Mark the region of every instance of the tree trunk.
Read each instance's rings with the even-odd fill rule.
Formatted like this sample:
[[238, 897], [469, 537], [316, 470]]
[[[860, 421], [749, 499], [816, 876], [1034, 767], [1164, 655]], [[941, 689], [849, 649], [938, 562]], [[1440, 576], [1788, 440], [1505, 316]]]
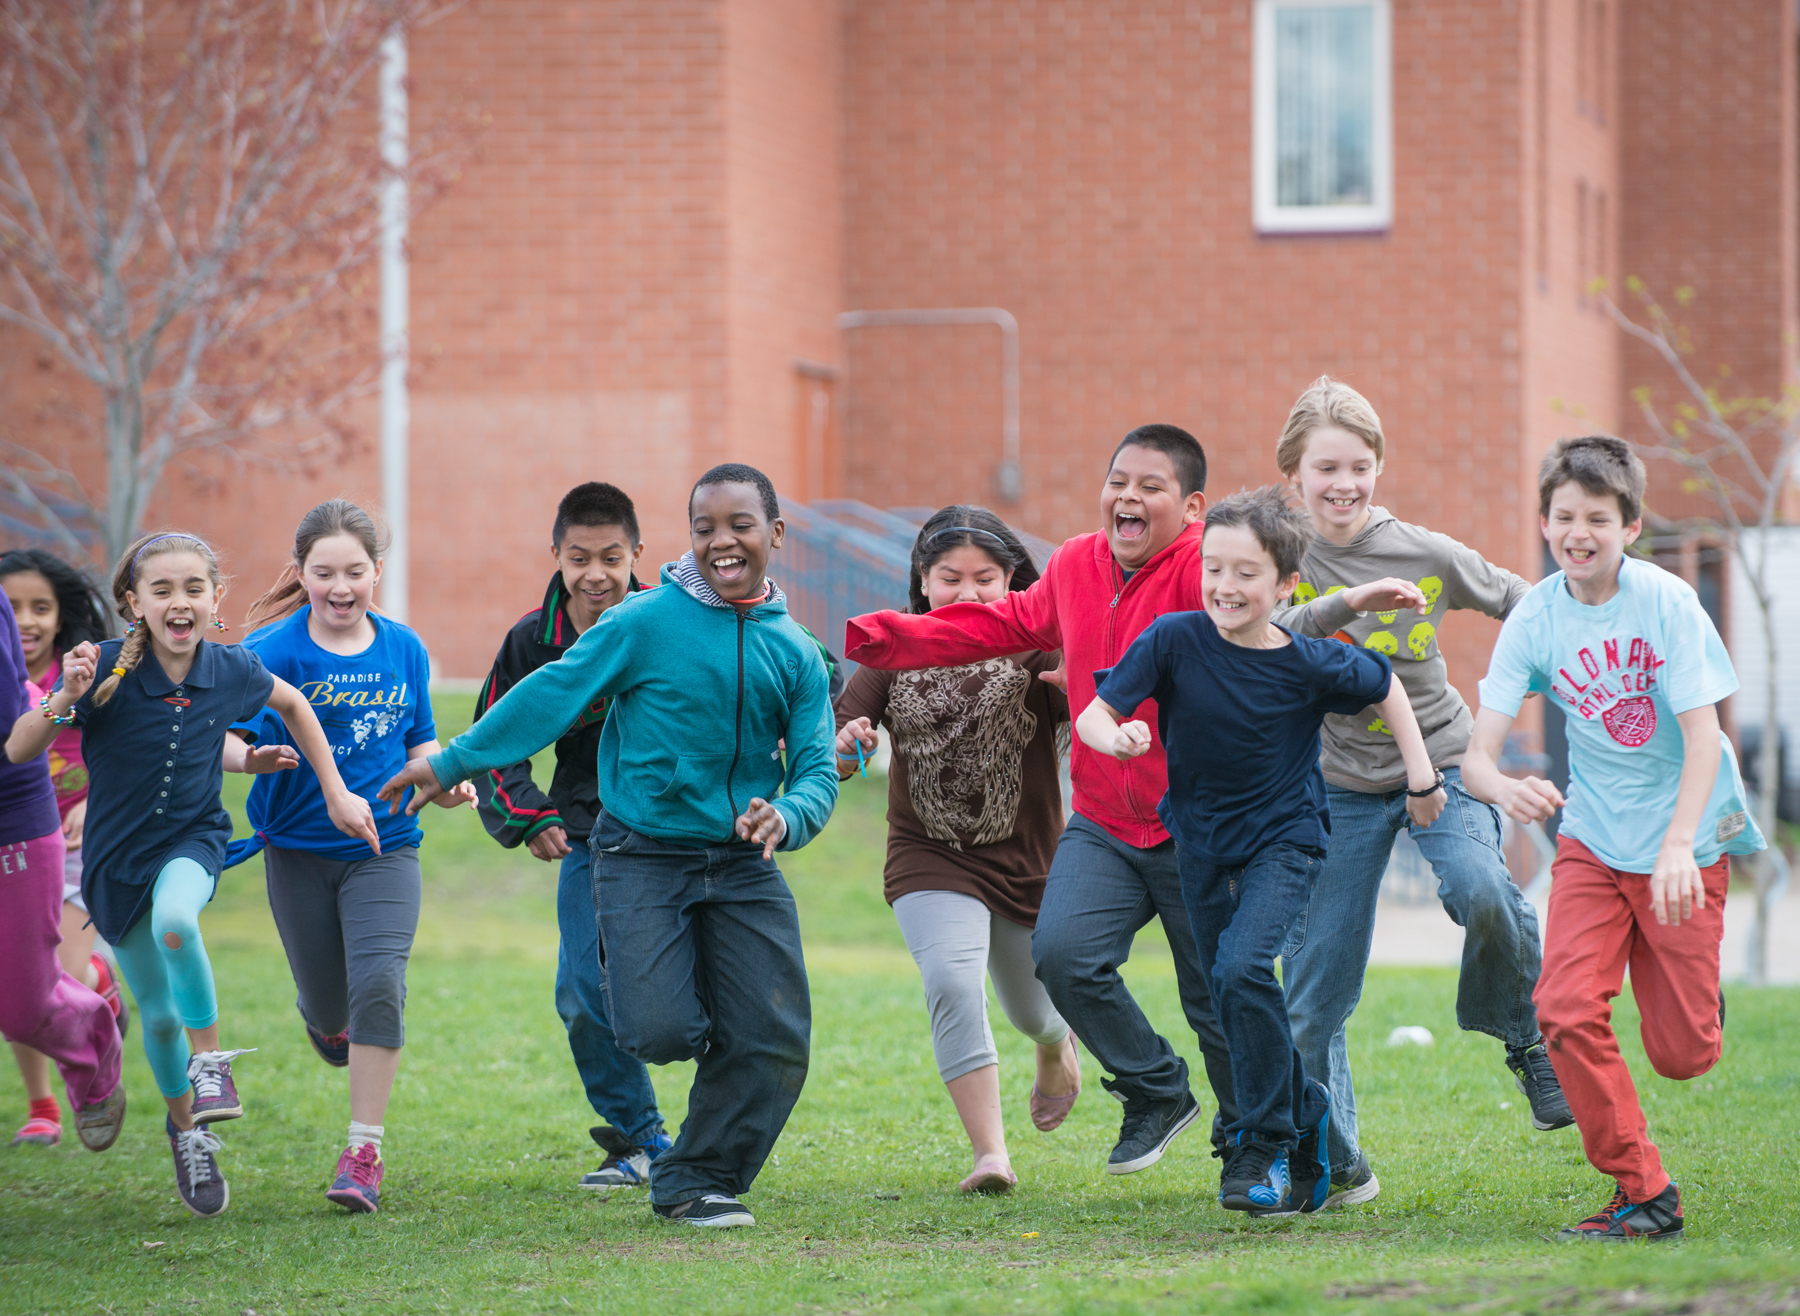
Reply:
[[[1777, 706], [1779, 688], [1775, 620], [1772, 614], [1773, 602], [1759, 577], [1754, 585], [1762, 624], [1765, 653], [1764, 723], [1758, 758], [1758, 797], [1756, 801], [1756, 822], [1771, 850], [1779, 844], [1779, 802], [1783, 783], [1781, 777], [1781, 728]], [[1772, 897], [1777, 881], [1777, 866], [1766, 851], [1750, 865], [1753, 884], [1754, 914], [1746, 969], [1751, 986], [1767, 985], [1769, 928], [1772, 911]], [[1762, 568], [1767, 569], [1769, 528], [1762, 527]]]

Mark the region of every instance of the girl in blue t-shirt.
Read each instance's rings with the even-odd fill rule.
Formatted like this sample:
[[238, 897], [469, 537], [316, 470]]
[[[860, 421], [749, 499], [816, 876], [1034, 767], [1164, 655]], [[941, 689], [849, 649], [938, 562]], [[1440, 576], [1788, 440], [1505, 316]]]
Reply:
[[[221, 1050], [215, 982], [196, 919], [215, 891], [232, 825], [219, 800], [226, 729], [270, 706], [288, 718], [296, 746], [320, 776], [330, 823], [359, 846], [380, 846], [369, 804], [347, 790], [317, 719], [295, 687], [270, 675], [252, 651], [203, 639], [207, 627], [225, 628], [217, 616], [224, 586], [214, 553], [197, 535], [167, 533], [144, 536], [128, 549], [113, 575], [112, 594], [128, 632], [123, 640], [79, 644], [64, 657], [61, 685], [15, 723], [5, 751], [15, 761], [41, 754], [62, 726], [79, 725], [90, 780], [81, 890], [99, 935], [111, 944], [137, 1002], [145, 1052], [168, 1107], [167, 1122], [179, 1194], [190, 1211], [205, 1217], [224, 1211], [230, 1196], [214, 1156], [221, 1144], [207, 1126], [243, 1115], [229, 1064], [241, 1051]], [[236, 754], [233, 770], [273, 773], [298, 763], [294, 747]]]
[[[348, 1139], [326, 1197], [356, 1212], [376, 1211], [382, 1174], [383, 1123], [404, 1040], [405, 972], [421, 909], [420, 828], [414, 815], [384, 812], [379, 821], [381, 850], [372, 857], [337, 833], [326, 814], [318, 776], [304, 768], [256, 782], [247, 806], [255, 841], [234, 846], [228, 862], [236, 863], [263, 849], [269, 902], [298, 988], [298, 1007], [311, 1045], [328, 1064], [349, 1069], [351, 1116]], [[353, 503], [333, 499], [310, 510], [296, 531], [292, 562], [274, 587], [253, 605], [245, 645], [275, 675], [295, 685], [324, 728], [336, 764], [351, 791], [367, 800], [409, 761], [438, 751], [428, 690], [428, 653], [414, 630], [370, 611], [385, 549], [372, 518]], [[265, 746], [287, 743], [291, 728], [271, 711], [232, 729], [226, 759], [244, 756], [248, 739]], [[474, 803], [473, 787], [465, 786], [440, 804]]]

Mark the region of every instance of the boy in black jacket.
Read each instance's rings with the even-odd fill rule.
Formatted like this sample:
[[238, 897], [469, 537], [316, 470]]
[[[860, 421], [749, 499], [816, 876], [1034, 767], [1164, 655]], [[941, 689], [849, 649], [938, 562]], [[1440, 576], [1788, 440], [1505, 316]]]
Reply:
[[[645, 1065], [620, 1050], [607, 1014], [601, 982], [596, 918], [593, 906], [588, 838], [598, 812], [597, 750], [608, 702], [602, 699], [588, 709], [555, 743], [556, 765], [547, 795], [535, 784], [529, 760], [476, 778], [480, 814], [489, 834], [509, 849], [522, 844], [544, 862], [560, 861], [557, 902], [560, 941], [555, 991], [556, 1008], [567, 1030], [570, 1048], [593, 1109], [608, 1123], [589, 1130], [606, 1155], [599, 1168], [581, 1177], [581, 1187], [603, 1189], [646, 1185], [651, 1161], [670, 1145]], [[610, 607], [641, 587], [632, 571], [643, 547], [631, 498], [610, 483], [589, 482], [572, 489], [558, 505], [551, 548], [559, 569], [549, 584], [542, 606], [521, 618], [507, 634], [476, 702], [476, 719], [528, 674], [557, 659]]]

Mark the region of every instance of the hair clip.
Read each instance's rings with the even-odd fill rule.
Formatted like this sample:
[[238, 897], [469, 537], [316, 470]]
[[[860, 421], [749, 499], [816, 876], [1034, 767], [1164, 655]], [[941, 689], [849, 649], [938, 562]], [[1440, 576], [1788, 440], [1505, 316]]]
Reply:
[[225, 631], [229, 629], [229, 625], [220, 618], [215, 617], [211, 623], [214, 628], [220, 631]]
[[122, 677], [127, 674], [127, 669], [122, 666], [115, 666], [111, 671], [112, 676]]
[[137, 631], [138, 623], [136, 620], [128, 621], [124, 629], [124, 635], [128, 637], [132, 635]]

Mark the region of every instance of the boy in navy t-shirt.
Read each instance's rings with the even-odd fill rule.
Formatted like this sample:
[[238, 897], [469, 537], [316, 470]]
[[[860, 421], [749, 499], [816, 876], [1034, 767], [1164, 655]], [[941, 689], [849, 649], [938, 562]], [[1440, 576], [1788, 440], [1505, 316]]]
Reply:
[[1328, 713], [1353, 714], [1373, 705], [1393, 730], [1408, 771], [1408, 810], [1422, 827], [1444, 808], [1443, 777], [1433, 769], [1405, 694], [1382, 653], [1290, 633], [1270, 621], [1274, 608], [1291, 594], [1312, 533], [1306, 516], [1274, 486], [1227, 498], [1208, 511], [1203, 542], [1202, 611], [1165, 614], [1142, 633], [1115, 667], [1098, 675], [1097, 697], [1079, 717], [1076, 731], [1090, 747], [1126, 759], [1145, 753], [1152, 739], [1143, 721], [1123, 721], [1147, 700], [1156, 700], [1161, 741], [1168, 748], [1169, 786], [1158, 813], [1176, 842], [1182, 891], [1230, 1055], [1238, 1116], [1226, 1128], [1230, 1156], [1221, 1178], [1220, 1204], [1258, 1216], [1318, 1210], [1329, 1188], [1325, 1155], [1329, 1100], [1324, 1086], [1305, 1075], [1272, 966], [1291, 924], [1305, 907], [1326, 851], [1329, 817], [1320, 760], [1320, 726]]

